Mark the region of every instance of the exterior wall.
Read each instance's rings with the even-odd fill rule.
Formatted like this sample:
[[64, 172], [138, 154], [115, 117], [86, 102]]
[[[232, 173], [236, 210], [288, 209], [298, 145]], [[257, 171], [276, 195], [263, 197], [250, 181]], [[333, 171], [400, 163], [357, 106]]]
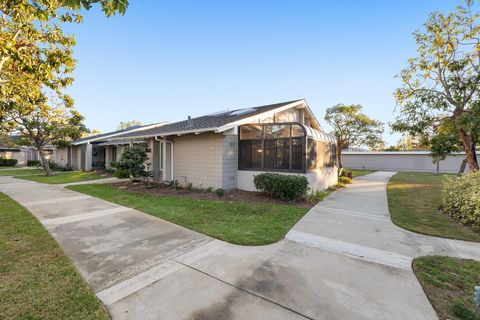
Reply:
[[53, 160], [57, 163], [62, 165], [64, 166], [68, 164], [68, 158], [69, 148], [67, 147], [57, 147], [54, 156]]
[[[435, 172], [436, 165], [432, 162], [432, 158], [429, 152], [424, 152], [421, 151], [417, 152], [342, 152], [342, 163], [345, 168], [358, 169], [387, 170], [385, 171], [408, 171], [431, 172]], [[459, 170], [462, 162], [465, 157], [464, 153], [458, 153], [447, 156], [448, 157], [440, 162], [440, 172], [449, 173], [457, 173]], [[468, 166], [467, 164], [466, 170], [468, 170]]]
[[335, 167], [326, 167], [321, 170], [311, 171], [307, 172], [307, 178], [309, 182], [311, 190], [318, 191], [324, 190], [331, 186], [336, 184], [338, 181], [338, 169], [335, 165]]
[[174, 180], [178, 180], [181, 185], [185, 185], [192, 182], [194, 188], [222, 188], [223, 181], [222, 176], [223, 153], [224, 137], [222, 134], [208, 133], [197, 135], [191, 134], [173, 137], [173, 172]]
[[[337, 183], [338, 176], [338, 171], [336, 167], [331, 167], [316, 171], [312, 171], [305, 173], [282, 173], [280, 174], [291, 175], [306, 176], [310, 186], [310, 190], [323, 190]], [[264, 172], [262, 171], [238, 170], [237, 177], [237, 188], [241, 190], [252, 191], [258, 191], [255, 187], [253, 182], [254, 176]], [[279, 171], [274, 173], [280, 173]]]
[[224, 136], [222, 150], [222, 188], [227, 190], [232, 189], [237, 187], [238, 156], [238, 138], [237, 134], [229, 134]]

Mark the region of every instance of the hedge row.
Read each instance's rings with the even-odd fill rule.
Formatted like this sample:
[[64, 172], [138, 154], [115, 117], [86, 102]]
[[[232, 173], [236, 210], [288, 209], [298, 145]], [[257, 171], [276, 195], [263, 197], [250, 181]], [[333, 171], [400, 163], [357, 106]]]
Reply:
[[18, 160], [16, 159], [5, 159], [1, 157], [0, 158], [0, 166], [15, 166], [17, 164]]

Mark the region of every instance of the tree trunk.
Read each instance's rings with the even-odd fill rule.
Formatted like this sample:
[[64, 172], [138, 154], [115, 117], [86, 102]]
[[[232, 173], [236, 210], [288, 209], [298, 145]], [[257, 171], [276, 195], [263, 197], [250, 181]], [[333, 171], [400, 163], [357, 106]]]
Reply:
[[457, 175], [460, 176], [465, 172], [465, 170], [467, 163], [467, 159], [463, 159], [458, 173]]
[[435, 175], [438, 175], [439, 174], [440, 166], [440, 160], [437, 160], [436, 162], [436, 166]]
[[50, 171], [49, 163], [45, 156], [43, 146], [37, 146], [38, 150], [41, 160], [42, 166], [45, 172], [46, 176], [52, 176], [51, 169]]
[[479, 167], [476, 155], [475, 145], [467, 131], [463, 129], [460, 129], [460, 135], [466, 156], [466, 157], [469, 167], [470, 172], [475, 172], [479, 170]]
[[342, 151], [339, 145], [337, 143], [337, 165], [338, 169], [339, 169], [343, 168], [342, 161]]

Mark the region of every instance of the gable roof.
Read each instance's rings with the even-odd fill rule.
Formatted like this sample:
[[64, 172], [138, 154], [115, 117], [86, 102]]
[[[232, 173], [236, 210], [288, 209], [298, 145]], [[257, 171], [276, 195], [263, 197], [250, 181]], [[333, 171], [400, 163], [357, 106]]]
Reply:
[[126, 138], [151, 137], [158, 136], [193, 132], [210, 131], [217, 130], [228, 125], [233, 124], [239, 121], [248, 119], [270, 111], [304, 101], [304, 99], [300, 99], [290, 101], [254, 107], [220, 112], [172, 123], [159, 127], [143, 130], [137, 130], [134, 132], [130, 132], [116, 136], [115, 139]]
[[99, 134], [78, 139], [73, 142], [72, 145], [76, 145], [93, 142], [97, 141], [101, 141], [104, 139], [106, 139], [118, 136], [118, 135], [125, 134], [129, 132], [133, 132], [137, 130], [139, 130], [158, 127], [166, 124], [166, 122], [162, 122], [153, 124], [145, 125], [136, 125], [123, 129], [105, 133]]

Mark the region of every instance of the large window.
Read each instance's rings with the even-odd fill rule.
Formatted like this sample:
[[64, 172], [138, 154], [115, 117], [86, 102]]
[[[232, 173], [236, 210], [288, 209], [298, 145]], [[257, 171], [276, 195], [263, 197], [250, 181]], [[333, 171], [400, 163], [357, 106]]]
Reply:
[[239, 160], [239, 169], [290, 171], [295, 171], [299, 172], [304, 171], [304, 162], [305, 136], [303, 128], [297, 124], [283, 124], [244, 125], [240, 127]]
[[336, 152], [336, 148], [335, 144], [330, 143], [318, 140], [310, 139], [309, 137], [307, 145], [307, 169], [312, 170], [321, 169], [327, 167], [331, 167], [335, 166]]

